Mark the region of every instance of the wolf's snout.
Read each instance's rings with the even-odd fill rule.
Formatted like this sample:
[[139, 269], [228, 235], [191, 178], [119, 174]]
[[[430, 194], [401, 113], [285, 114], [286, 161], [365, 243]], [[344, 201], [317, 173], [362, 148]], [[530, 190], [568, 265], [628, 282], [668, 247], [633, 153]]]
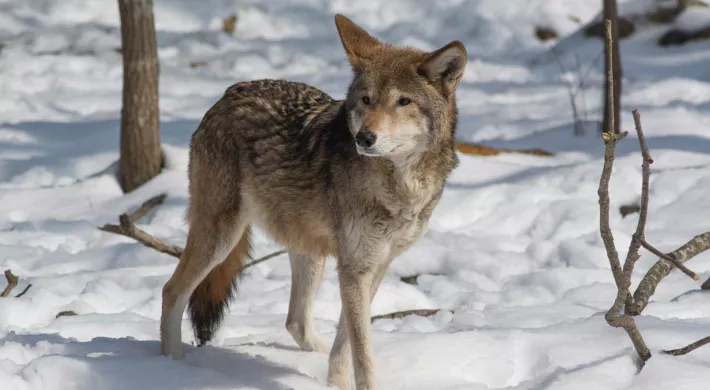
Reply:
[[355, 137], [357, 145], [363, 148], [368, 148], [372, 147], [375, 143], [377, 138], [376, 134], [370, 131], [359, 131]]

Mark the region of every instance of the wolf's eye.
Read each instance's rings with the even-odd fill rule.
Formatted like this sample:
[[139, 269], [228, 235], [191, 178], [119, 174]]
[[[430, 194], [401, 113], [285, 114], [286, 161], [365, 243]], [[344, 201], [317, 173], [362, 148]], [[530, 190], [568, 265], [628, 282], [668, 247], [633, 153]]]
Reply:
[[406, 106], [410, 104], [411, 102], [411, 100], [407, 98], [403, 97], [399, 99], [397, 103], [398, 103], [399, 106]]
[[362, 102], [366, 105], [370, 105], [371, 102], [369, 97], [367, 96], [363, 96], [362, 98]]

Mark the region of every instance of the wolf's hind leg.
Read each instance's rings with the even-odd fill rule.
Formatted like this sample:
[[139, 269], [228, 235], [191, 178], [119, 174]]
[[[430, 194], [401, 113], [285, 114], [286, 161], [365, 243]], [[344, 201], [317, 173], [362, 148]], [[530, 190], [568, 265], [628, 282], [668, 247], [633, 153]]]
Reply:
[[325, 262], [325, 257], [306, 255], [289, 251], [289, 257], [292, 275], [292, 279], [289, 309], [286, 324], [286, 328], [298, 345], [304, 350], [327, 353], [331, 348], [322, 340], [315, 330], [312, 319], [312, 305], [323, 274]]
[[176, 269], [164, 287], [162, 297], [162, 310], [160, 331], [161, 335], [161, 353], [179, 360], [183, 355], [182, 350], [181, 331], [182, 317], [189, 299], [197, 287], [215, 267], [222, 263], [241, 239], [247, 224], [246, 218], [236, 215], [224, 215], [212, 218], [205, 216], [194, 219], [191, 223], [186, 246]]

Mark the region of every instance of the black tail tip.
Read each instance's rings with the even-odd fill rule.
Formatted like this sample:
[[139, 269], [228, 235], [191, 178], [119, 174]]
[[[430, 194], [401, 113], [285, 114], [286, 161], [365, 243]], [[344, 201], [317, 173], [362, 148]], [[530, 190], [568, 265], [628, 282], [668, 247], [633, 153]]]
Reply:
[[212, 338], [214, 333], [210, 330], [202, 330], [198, 331], [196, 330], [195, 332], [195, 336], [198, 342], [197, 345], [198, 347], [202, 347], [208, 343]]
[[199, 346], [203, 346], [213, 338], [214, 333], [220, 326], [228, 309], [229, 301], [234, 293], [235, 288], [234, 283], [230, 285], [229, 289], [222, 300], [214, 301], [208, 298], [210, 294], [207, 294], [199, 288], [191, 295], [188, 305], [188, 309], [193, 331]]

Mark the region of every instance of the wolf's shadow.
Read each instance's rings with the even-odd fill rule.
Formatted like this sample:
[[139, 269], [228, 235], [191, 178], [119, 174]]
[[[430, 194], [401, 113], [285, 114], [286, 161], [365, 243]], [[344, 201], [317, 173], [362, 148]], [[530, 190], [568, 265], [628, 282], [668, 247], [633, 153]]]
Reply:
[[271, 362], [260, 356], [256, 356], [234, 350], [211, 346], [197, 347], [184, 345], [185, 359], [178, 361], [159, 355], [159, 341], [141, 341], [129, 338], [95, 338], [87, 342], [80, 342], [54, 334], [16, 334], [12, 332], [1, 340], [3, 344], [16, 343], [35, 351], [43, 351], [41, 356], [30, 361], [17, 374], [31, 385], [54, 382], [55, 388], [69, 388], [85, 390], [154, 389], [235, 389], [239, 388], [262, 389], [284, 389], [290, 387], [279, 380], [288, 377], [300, 377], [300, 381], [313, 381], [313, 388], [319, 388], [318, 380], [311, 378], [296, 370]]

